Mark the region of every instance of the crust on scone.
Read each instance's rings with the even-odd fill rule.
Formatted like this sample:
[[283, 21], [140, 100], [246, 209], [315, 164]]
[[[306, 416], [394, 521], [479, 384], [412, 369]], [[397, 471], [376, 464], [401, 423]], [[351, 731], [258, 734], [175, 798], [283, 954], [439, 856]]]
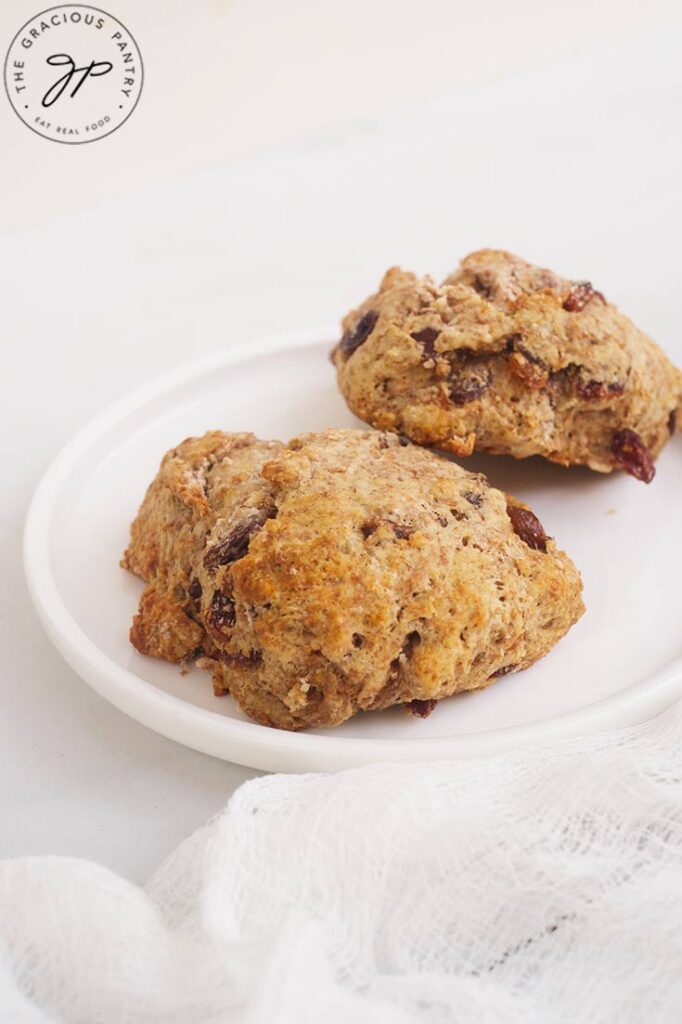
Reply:
[[682, 426], [682, 376], [656, 344], [587, 282], [569, 281], [503, 251], [483, 250], [472, 254], [440, 285], [393, 267], [383, 278], [379, 290], [343, 319], [343, 336], [333, 353], [339, 386], [353, 412], [375, 427], [402, 433], [416, 442], [464, 456], [476, 449], [520, 458], [536, 454], [563, 465], [583, 464], [603, 473], [620, 467], [647, 482], [655, 475], [653, 461], [676, 428]]
[[180, 663], [192, 659], [213, 670], [216, 693], [230, 692], [243, 711], [258, 722], [287, 729], [337, 725], [360, 710], [376, 710], [402, 703], [424, 716], [441, 697], [486, 686], [498, 676], [527, 667], [548, 652], [583, 612], [580, 575], [567, 555], [558, 550], [529, 509], [489, 485], [486, 479], [388, 433], [329, 429], [282, 443], [259, 441], [253, 435], [213, 433], [184, 442], [166, 455], [132, 526], [132, 538], [122, 564], [147, 582], [131, 632], [131, 642], [143, 653]]

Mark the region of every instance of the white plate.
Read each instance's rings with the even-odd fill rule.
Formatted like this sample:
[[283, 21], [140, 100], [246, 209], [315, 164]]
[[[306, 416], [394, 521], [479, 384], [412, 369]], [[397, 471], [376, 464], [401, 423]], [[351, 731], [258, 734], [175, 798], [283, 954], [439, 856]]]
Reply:
[[25, 564], [29, 586], [44, 627], [66, 660], [100, 694], [141, 723], [177, 741], [227, 760], [266, 770], [331, 770], [381, 760], [435, 759], [493, 753], [540, 738], [578, 733], [645, 720], [682, 695], [682, 637], [679, 586], [682, 551], [679, 498], [682, 493], [682, 438], [676, 438], [661, 455], [655, 481], [648, 487], [620, 473], [605, 477], [583, 469], [565, 470], [534, 459], [474, 458], [467, 465], [487, 472], [492, 482], [532, 504], [546, 528], [571, 555], [583, 573], [587, 613], [548, 656], [528, 671], [501, 679], [487, 690], [444, 700], [427, 721], [408, 716], [400, 709], [359, 716], [335, 730], [291, 734], [251, 723], [236, 709], [229, 697], [214, 698], [208, 674], [195, 669], [183, 678], [176, 667], [139, 655], [127, 642], [128, 629], [142, 585], [118, 566], [131, 521], [164, 452], [186, 436], [214, 428], [252, 430], [262, 437], [287, 439], [301, 431], [356, 424], [337, 391], [328, 353], [336, 332], [318, 331], [236, 348], [170, 374], [107, 411], [72, 440], [45, 474], [31, 505], [25, 535]]

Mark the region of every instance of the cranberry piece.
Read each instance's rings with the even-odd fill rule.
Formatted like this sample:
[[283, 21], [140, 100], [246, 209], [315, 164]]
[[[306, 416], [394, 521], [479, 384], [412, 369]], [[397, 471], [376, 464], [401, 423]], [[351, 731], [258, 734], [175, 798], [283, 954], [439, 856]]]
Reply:
[[230, 631], [235, 624], [236, 620], [236, 614], [234, 601], [220, 591], [215, 591], [213, 596], [208, 614], [208, 623], [212, 630], [218, 634], [223, 636]]
[[456, 374], [451, 378], [450, 389], [450, 399], [456, 405], [463, 405], [478, 399], [491, 387], [493, 378], [490, 368], [486, 367], [481, 373], [474, 375]]
[[419, 331], [412, 333], [411, 337], [423, 346], [424, 354], [424, 359], [433, 359], [435, 355], [435, 342], [441, 331], [432, 327], [425, 327]]
[[520, 345], [516, 345], [512, 350], [508, 362], [509, 366], [513, 373], [529, 388], [540, 389], [544, 388], [548, 381], [549, 371], [543, 360], [536, 356]]
[[590, 401], [599, 401], [622, 395], [624, 391], [624, 384], [617, 382], [611, 383], [607, 383], [593, 379], [586, 381], [579, 381], [577, 387], [577, 392], [580, 397]]
[[625, 471], [642, 482], [650, 483], [655, 476], [655, 467], [650, 453], [644, 444], [639, 434], [627, 427], [614, 433], [611, 446], [611, 450], [617, 464]]
[[344, 334], [339, 344], [339, 350], [348, 357], [359, 347], [365, 342], [375, 327], [379, 315], [376, 311], [370, 310], [363, 314], [353, 330]]
[[416, 699], [409, 702], [404, 705], [411, 714], [422, 719], [429, 717], [435, 708], [438, 702], [436, 699], [424, 699], [422, 700]]
[[407, 524], [395, 522], [388, 519], [373, 518], [363, 523], [360, 529], [364, 538], [367, 539], [376, 532], [380, 525], [385, 524], [391, 527], [397, 539], [409, 539], [415, 531], [415, 528]]
[[247, 656], [239, 652], [235, 653], [225, 653], [221, 656], [226, 663], [234, 667], [242, 669], [247, 669], [259, 664], [263, 661], [261, 652], [251, 649]]
[[547, 536], [539, 520], [532, 511], [515, 505], [507, 504], [507, 513], [511, 521], [514, 532], [532, 549], [547, 552]]
[[462, 492], [462, 497], [468, 502], [475, 507], [480, 508], [483, 502], [483, 495], [475, 492], [470, 491]]
[[204, 565], [208, 572], [215, 573], [220, 567], [231, 563], [243, 557], [247, 553], [250, 541], [255, 533], [262, 527], [268, 518], [273, 518], [276, 513], [275, 509], [260, 509], [248, 516], [231, 530], [223, 541], [211, 547], [204, 556]]
[[573, 312], [581, 312], [585, 307], [593, 298], [598, 298], [603, 304], [607, 304], [603, 294], [594, 289], [589, 281], [585, 281], [574, 284], [563, 304], [564, 311]]

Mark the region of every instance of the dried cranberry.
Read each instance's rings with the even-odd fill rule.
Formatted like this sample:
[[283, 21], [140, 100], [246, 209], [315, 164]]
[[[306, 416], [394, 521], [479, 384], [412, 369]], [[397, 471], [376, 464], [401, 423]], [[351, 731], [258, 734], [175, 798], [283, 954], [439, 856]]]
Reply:
[[380, 525], [385, 524], [392, 528], [397, 539], [408, 539], [415, 532], [415, 528], [407, 524], [399, 523], [389, 519], [372, 518], [361, 525], [361, 531], [364, 538], [367, 539], [376, 532]]
[[378, 319], [378, 313], [371, 309], [363, 314], [353, 330], [344, 334], [339, 344], [340, 351], [349, 356], [366, 341], [374, 328]]
[[596, 291], [588, 280], [574, 284], [563, 304], [564, 311], [573, 312], [581, 312], [593, 298], [597, 298], [606, 305], [606, 301], [602, 293]]
[[635, 478], [649, 484], [655, 476], [655, 467], [650, 453], [637, 433], [629, 428], [625, 428], [616, 432], [613, 436], [611, 447], [612, 454], [620, 467]]
[[433, 359], [435, 355], [435, 342], [441, 331], [432, 327], [425, 327], [419, 331], [412, 333], [411, 337], [423, 346], [425, 359]]
[[514, 531], [530, 548], [546, 552], [547, 548], [547, 537], [541, 523], [532, 511], [515, 505], [507, 504], [507, 512]]
[[462, 492], [462, 497], [475, 507], [480, 508], [483, 502], [483, 496], [475, 492], [470, 491]]
[[238, 560], [246, 554], [253, 535], [261, 528], [268, 518], [273, 518], [277, 511], [273, 509], [260, 509], [249, 515], [240, 523], [231, 530], [225, 539], [209, 549], [204, 557], [204, 565], [208, 572], [214, 573], [221, 567]]
[[492, 383], [492, 373], [489, 367], [485, 367], [479, 374], [465, 374], [457, 373], [451, 377], [450, 388], [450, 399], [456, 405], [463, 405], [480, 398], [490, 387]]
[[542, 360], [520, 345], [516, 344], [512, 349], [509, 359], [508, 364], [513, 373], [530, 388], [541, 389], [547, 384], [549, 373], [547, 366]]
[[422, 719], [429, 717], [435, 708], [438, 702], [436, 699], [424, 699], [422, 700], [416, 699], [409, 702], [404, 705], [411, 714]]
[[208, 617], [209, 626], [216, 632], [220, 634], [224, 634], [230, 630], [235, 624], [236, 618], [235, 604], [232, 598], [225, 595], [220, 591], [215, 591], [212, 599]]
[[593, 379], [586, 381], [579, 381], [577, 387], [577, 392], [580, 397], [590, 401], [599, 401], [622, 395], [624, 391], [624, 384], [617, 382], [611, 383], [607, 383]]
[[262, 660], [262, 654], [258, 651], [252, 650], [247, 654], [227, 652], [222, 655], [223, 660], [230, 665], [239, 668], [249, 668], [259, 664]]

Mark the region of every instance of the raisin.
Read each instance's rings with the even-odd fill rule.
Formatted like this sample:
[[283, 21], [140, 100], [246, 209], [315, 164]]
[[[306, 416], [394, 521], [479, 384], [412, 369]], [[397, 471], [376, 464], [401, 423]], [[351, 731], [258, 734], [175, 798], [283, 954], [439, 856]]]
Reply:
[[536, 389], [544, 388], [548, 381], [549, 373], [547, 366], [541, 359], [522, 347], [517, 345], [512, 351], [508, 360], [508, 364], [512, 372], [528, 387]]
[[475, 507], [480, 508], [483, 502], [483, 496], [475, 492], [470, 491], [462, 492], [462, 497]]
[[478, 399], [489, 389], [492, 383], [492, 373], [489, 367], [485, 367], [480, 373], [469, 375], [460, 373], [451, 377], [450, 388], [450, 399], [456, 405], [463, 405]]
[[407, 524], [399, 523], [389, 519], [385, 519], [373, 518], [363, 523], [360, 529], [364, 538], [367, 539], [376, 532], [381, 525], [385, 524], [391, 527], [397, 539], [408, 539], [415, 532], [415, 528]]
[[411, 334], [412, 339], [416, 341], [422, 345], [424, 352], [424, 358], [428, 360], [435, 358], [435, 342], [441, 332], [437, 329], [432, 327], [426, 327], [418, 331]]
[[363, 314], [353, 330], [344, 334], [339, 344], [339, 350], [348, 357], [354, 353], [367, 339], [373, 330], [378, 319], [378, 313], [371, 309]]
[[674, 408], [669, 415], [667, 423], [668, 429], [670, 436], [674, 435], [676, 428], [676, 411]]
[[235, 653], [227, 652], [222, 655], [222, 659], [229, 665], [239, 668], [247, 668], [252, 667], [258, 664], [262, 661], [262, 654], [252, 649], [247, 656], [241, 653]]
[[611, 450], [617, 464], [630, 475], [643, 482], [650, 483], [655, 476], [655, 467], [650, 453], [637, 433], [629, 428], [625, 428], [614, 433], [611, 446]]
[[208, 623], [212, 630], [219, 634], [225, 634], [235, 625], [236, 619], [236, 614], [234, 601], [220, 591], [215, 591], [213, 596], [208, 614]]
[[517, 664], [510, 664], [501, 667], [494, 671], [489, 678], [496, 678], [505, 676], [513, 672], [517, 669]]
[[214, 573], [221, 567], [236, 561], [243, 557], [247, 553], [250, 542], [253, 536], [264, 524], [268, 518], [272, 518], [277, 512], [273, 509], [260, 509], [248, 516], [240, 523], [231, 530], [225, 539], [209, 549], [204, 557], [204, 565], [208, 572]]
[[532, 549], [547, 552], [547, 537], [541, 523], [532, 511], [515, 505], [507, 504], [507, 513], [511, 521], [514, 532]]
[[435, 699], [414, 699], [404, 705], [411, 714], [422, 719], [429, 717], [435, 708], [438, 701]]
[[355, 648], [359, 648], [363, 646], [364, 642], [364, 638], [361, 634], [353, 633], [352, 638], [352, 643]]
[[410, 439], [403, 434], [398, 434], [398, 440], [400, 447], [408, 447], [411, 443]]
[[586, 381], [579, 381], [577, 387], [577, 392], [580, 397], [589, 401], [600, 401], [619, 396], [623, 394], [624, 390], [624, 384], [617, 382], [611, 383], [607, 383], [593, 379]]
[[588, 280], [574, 284], [563, 304], [563, 309], [569, 312], [581, 312], [589, 302], [594, 298], [598, 299], [606, 305], [606, 301], [602, 293], [596, 291]]
[[198, 579], [194, 578], [190, 584], [188, 590], [189, 596], [195, 600], [199, 600], [202, 595], [202, 588], [201, 584]]

